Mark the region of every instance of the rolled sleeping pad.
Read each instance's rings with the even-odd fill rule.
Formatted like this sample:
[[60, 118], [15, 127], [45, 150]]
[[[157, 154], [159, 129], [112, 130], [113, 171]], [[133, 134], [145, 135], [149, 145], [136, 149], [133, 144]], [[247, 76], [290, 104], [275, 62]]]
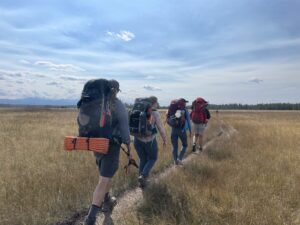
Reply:
[[107, 154], [109, 147], [109, 139], [105, 138], [93, 138], [83, 137], [69, 136], [65, 136], [64, 139], [64, 150], [68, 151], [77, 150], [82, 150], [98, 152], [103, 154]]

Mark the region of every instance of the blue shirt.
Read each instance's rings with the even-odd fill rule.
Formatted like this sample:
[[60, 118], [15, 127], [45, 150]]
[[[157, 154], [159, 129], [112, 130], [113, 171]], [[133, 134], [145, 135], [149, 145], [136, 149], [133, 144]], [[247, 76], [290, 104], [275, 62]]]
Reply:
[[184, 131], [189, 130], [191, 133], [191, 126], [190, 117], [189, 113], [187, 109], [185, 109], [185, 115], [186, 121], [185, 119], [185, 124], [182, 131]]

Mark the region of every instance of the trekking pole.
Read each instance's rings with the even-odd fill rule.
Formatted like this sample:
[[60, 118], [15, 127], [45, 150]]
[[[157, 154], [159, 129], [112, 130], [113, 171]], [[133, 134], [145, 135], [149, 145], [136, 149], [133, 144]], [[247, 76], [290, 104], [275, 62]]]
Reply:
[[128, 176], [128, 170], [130, 165], [132, 165], [138, 169], [139, 167], [135, 160], [132, 158], [130, 158], [130, 153], [127, 151], [125, 149], [116, 138], [113, 138], [113, 142], [114, 140], [118, 145], [119, 143], [120, 147], [125, 154], [126, 154], [128, 158], [128, 162], [124, 167], [126, 176], [127, 174]]
[[135, 160], [133, 158], [129, 158], [130, 156], [129, 152], [125, 150], [122, 146], [120, 146], [123, 152], [127, 155], [128, 159], [128, 163], [124, 166], [125, 174], [128, 175], [129, 167], [131, 165], [132, 165], [138, 169], [139, 167]]

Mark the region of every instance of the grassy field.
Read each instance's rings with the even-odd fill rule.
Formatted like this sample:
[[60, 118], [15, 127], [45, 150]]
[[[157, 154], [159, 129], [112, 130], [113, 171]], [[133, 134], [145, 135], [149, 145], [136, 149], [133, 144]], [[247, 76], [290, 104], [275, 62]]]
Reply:
[[300, 112], [239, 112], [221, 112], [222, 127], [232, 126], [238, 131], [229, 139], [221, 137], [214, 144], [207, 148], [205, 152], [183, 168], [173, 173], [165, 179], [153, 184], [144, 194], [144, 200], [137, 209], [134, 209], [132, 214], [123, 219], [124, 222], [117, 224], [146, 224], [169, 225], [173, 224], [200, 225], [228, 224], [233, 225], [295, 225], [300, 223]]
[[[264, 224], [300, 224], [300, 126], [300, 112], [257, 112], [220, 112], [221, 123], [224, 128], [232, 125], [238, 132], [230, 140], [221, 137], [202, 154], [182, 169], [163, 180], [150, 186], [145, 193], [145, 201], [127, 217], [124, 224]], [[89, 205], [92, 193], [98, 180], [98, 175], [92, 152], [65, 152], [62, 147], [64, 135], [77, 135], [76, 110], [66, 109], [24, 109], [0, 108], [0, 159], [0, 224], [19, 225], [51, 224], [69, 217], [79, 210], [86, 209]], [[132, 167], [128, 176], [124, 176], [125, 158], [122, 154], [120, 168], [114, 179], [113, 194], [119, 195], [127, 189], [136, 186], [137, 171]], [[156, 174], [171, 163], [171, 146], [169, 142], [165, 150], [160, 148], [159, 159], [153, 171]], [[207, 130], [206, 141], [217, 135], [220, 123], [213, 118]], [[168, 136], [171, 132], [167, 127]]]

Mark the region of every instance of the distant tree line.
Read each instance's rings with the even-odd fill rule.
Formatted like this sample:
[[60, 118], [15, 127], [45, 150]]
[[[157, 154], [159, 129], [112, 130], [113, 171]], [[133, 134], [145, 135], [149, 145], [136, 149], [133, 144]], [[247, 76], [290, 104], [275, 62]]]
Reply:
[[[236, 103], [232, 104], [209, 104], [208, 107], [209, 109], [214, 110], [300, 110], [300, 103], [278, 103], [258, 104], [253, 105], [249, 104], [239, 104]], [[160, 108], [162, 109], [166, 109], [169, 107], [165, 106], [161, 106]], [[190, 104], [189, 106], [186, 106], [190, 109], [191, 108]], [[132, 106], [130, 105], [126, 105], [130, 108]]]
[[219, 105], [215, 104], [211, 104], [207, 107], [210, 109], [215, 110], [221, 109], [220, 110], [224, 109], [224, 110], [228, 109], [241, 110], [300, 110], [300, 103], [270, 103], [268, 104], [258, 104], [254, 105], [246, 104], [223, 104]]

